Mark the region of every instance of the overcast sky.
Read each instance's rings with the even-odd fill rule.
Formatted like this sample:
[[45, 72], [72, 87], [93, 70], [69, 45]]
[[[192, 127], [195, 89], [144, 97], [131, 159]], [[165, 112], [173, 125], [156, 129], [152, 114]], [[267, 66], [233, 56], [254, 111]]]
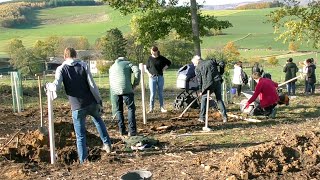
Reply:
[[[205, 0], [205, 1], [205, 3], [202, 3], [204, 0], [197, 0], [198, 2], [199, 3], [205, 5], [215, 5], [230, 4], [242, 2], [247, 2], [258, 1], [256, 0]], [[184, 2], [190, 2], [190, 0], [180, 0], [181, 5]], [[11, 1], [9, 0], [0, 0], [0, 2]]]

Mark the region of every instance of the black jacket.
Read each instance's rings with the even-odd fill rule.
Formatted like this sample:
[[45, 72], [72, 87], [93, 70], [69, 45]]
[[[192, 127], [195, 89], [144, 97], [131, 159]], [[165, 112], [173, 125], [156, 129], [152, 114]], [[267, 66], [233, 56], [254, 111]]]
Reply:
[[310, 64], [308, 67], [307, 75], [307, 79], [309, 83], [315, 83], [316, 81], [315, 71], [316, 67], [314, 64]]
[[292, 62], [288, 62], [283, 69], [283, 72], [287, 73], [285, 75], [285, 81], [289, 80], [297, 76], [296, 75], [296, 74], [298, 71], [299, 70], [296, 64]]
[[225, 67], [225, 63], [222, 61], [218, 61], [214, 59], [210, 59], [212, 60], [207, 60], [199, 62], [198, 66], [196, 68], [196, 76], [198, 81], [199, 87], [202, 91], [203, 92], [205, 92], [209, 87], [217, 82], [221, 83], [222, 81], [222, 76], [224, 72]]

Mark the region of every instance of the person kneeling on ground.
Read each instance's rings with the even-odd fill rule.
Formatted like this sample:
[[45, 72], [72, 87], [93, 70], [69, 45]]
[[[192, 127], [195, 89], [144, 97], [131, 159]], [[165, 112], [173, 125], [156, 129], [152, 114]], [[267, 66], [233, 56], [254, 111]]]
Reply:
[[267, 78], [262, 78], [260, 73], [258, 72], [254, 72], [256, 73], [253, 73], [252, 77], [257, 83], [253, 96], [248, 100], [245, 107], [246, 109], [249, 107], [251, 103], [255, 101], [258, 96], [259, 96], [260, 103], [255, 103], [257, 104], [254, 108], [249, 114], [252, 115], [263, 115], [273, 117], [274, 119], [276, 111], [275, 108], [279, 100], [279, 95], [278, 97], [277, 90], [278, 84]]

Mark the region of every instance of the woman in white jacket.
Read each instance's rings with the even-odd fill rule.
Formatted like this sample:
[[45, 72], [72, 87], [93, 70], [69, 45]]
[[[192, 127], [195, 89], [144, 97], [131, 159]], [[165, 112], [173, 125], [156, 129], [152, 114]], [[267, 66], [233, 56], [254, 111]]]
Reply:
[[242, 84], [243, 84], [241, 75], [242, 71], [242, 62], [240, 61], [238, 61], [234, 66], [233, 80], [232, 81], [235, 86], [237, 89], [237, 95], [240, 96], [241, 94]]

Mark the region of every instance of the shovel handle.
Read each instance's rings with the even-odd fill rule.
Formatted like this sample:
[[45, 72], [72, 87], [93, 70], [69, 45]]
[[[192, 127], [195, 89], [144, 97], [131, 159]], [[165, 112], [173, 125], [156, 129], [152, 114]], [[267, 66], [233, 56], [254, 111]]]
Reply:
[[38, 80], [39, 95], [39, 100], [40, 114], [41, 118], [40, 116], [41, 120], [41, 127], [43, 127], [43, 117], [42, 102], [41, 87], [41, 85], [40, 76], [37, 76]]

